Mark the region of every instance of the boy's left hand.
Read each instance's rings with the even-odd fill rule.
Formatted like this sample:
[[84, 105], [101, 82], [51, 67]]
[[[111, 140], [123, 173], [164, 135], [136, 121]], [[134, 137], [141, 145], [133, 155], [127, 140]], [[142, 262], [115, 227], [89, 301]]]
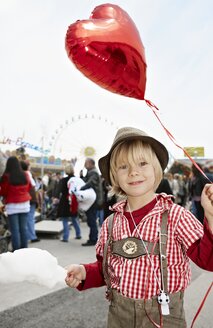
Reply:
[[208, 221], [210, 227], [213, 229], [213, 184], [206, 184], [202, 192], [201, 197], [201, 204], [204, 209], [205, 216]]

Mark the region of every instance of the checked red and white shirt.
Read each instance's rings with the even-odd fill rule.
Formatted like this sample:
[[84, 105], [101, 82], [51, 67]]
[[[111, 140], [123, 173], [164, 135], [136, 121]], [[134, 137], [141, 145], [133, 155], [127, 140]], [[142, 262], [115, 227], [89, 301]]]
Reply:
[[[173, 202], [170, 196], [161, 193], [158, 197], [158, 201], [154, 201], [153, 207], [139, 222], [137, 217], [141, 210], [134, 211], [132, 214], [137, 223], [137, 230], [133, 225], [131, 226], [128, 212], [124, 212], [126, 201], [122, 201], [113, 206], [113, 210], [115, 211], [112, 232], [113, 240], [120, 240], [129, 237], [135, 237], [139, 238], [138, 232], [142, 239], [146, 241], [154, 242], [158, 240], [162, 214], [164, 211], [168, 210], [168, 228], [167, 251], [167, 262], [168, 282], [167, 289], [169, 293], [174, 293], [184, 289], [190, 284], [191, 274], [189, 259], [187, 253], [188, 249], [194, 249], [200, 246], [195, 244], [201, 240], [204, 234], [204, 229], [202, 224], [195, 218], [191, 212]], [[158, 255], [151, 255], [152, 266], [147, 255], [131, 260], [116, 255], [108, 254], [108, 272], [110, 277], [111, 287], [123, 295], [129, 298], [142, 299], [148, 299], [158, 294], [160, 288], [159, 284], [160, 280], [160, 263]], [[85, 282], [77, 288], [81, 290], [93, 287], [98, 287], [104, 284], [102, 265], [104, 246], [108, 238], [108, 218], [103, 223], [99, 239], [96, 246], [97, 262], [85, 265], [87, 276]]]

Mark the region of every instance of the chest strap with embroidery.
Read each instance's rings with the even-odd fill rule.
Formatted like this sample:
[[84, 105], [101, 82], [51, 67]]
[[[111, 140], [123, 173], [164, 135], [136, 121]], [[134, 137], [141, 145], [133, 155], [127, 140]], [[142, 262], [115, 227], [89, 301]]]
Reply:
[[147, 255], [147, 250], [149, 254], [158, 255], [159, 255], [159, 245], [155, 243], [151, 242], [144, 241], [144, 246], [141, 241], [141, 240], [135, 237], [129, 237], [124, 239], [116, 241], [112, 241], [110, 245], [111, 249], [111, 253], [114, 255], [120, 256], [129, 259], [133, 259], [142, 256]]

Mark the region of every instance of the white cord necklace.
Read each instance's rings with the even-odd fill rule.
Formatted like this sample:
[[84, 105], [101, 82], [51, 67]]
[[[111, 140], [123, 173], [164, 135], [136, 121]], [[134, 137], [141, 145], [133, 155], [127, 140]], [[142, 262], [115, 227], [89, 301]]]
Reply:
[[[129, 203], [127, 202], [128, 207], [129, 211], [132, 221], [140, 239], [147, 254], [147, 256], [150, 262], [150, 264], [154, 274], [154, 277], [159, 287], [160, 293], [158, 296], [158, 302], [161, 306], [162, 314], [165, 315], [169, 315], [169, 313], [170, 313], [168, 304], [169, 302], [169, 296], [165, 293], [164, 288], [164, 282], [162, 276], [162, 270], [161, 272], [162, 288], [164, 289], [161, 289], [161, 284], [156, 274], [156, 273], [153, 262], [148, 251], [143, 239], [142, 238], [138, 228], [133, 217], [131, 209]], [[161, 232], [159, 229], [159, 245], [161, 242], [161, 238], [160, 236]], [[158, 246], [161, 247], [161, 245]]]

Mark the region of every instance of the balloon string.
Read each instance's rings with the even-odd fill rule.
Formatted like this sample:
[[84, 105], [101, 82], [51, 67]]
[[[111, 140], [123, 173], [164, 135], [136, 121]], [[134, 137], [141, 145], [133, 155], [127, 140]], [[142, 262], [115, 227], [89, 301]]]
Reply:
[[149, 100], [145, 99], [144, 99], [146, 103], [149, 107], [154, 108], [158, 110], [160, 109], [153, 103]]
[[213, 282], [212, 282], [207, 291], [204, 297], [204, 298], [201, 303], [195, 316], [190, 327], [191, 328], [193, 327], [194, 323], [196, 320], [206, 300], [208, 295], [209, 294], [211, 289], [213, 285]]
[[163, 128], [172, 142], [179, 148], [180, 148], [193, 164], [207, 180], [211, 183], [213, 183], [212, 182], [203, 171], [199, 166], [192, 158], [188, 153], [182, 146], [178, 144], [176, 140], [169, 130], [166, 128], [160, 119], [155, 110], [155, 109], [159, 110], [151, 101], [144, 99], [146, 103], [152, 110], [154, 114], [157, 118]]

